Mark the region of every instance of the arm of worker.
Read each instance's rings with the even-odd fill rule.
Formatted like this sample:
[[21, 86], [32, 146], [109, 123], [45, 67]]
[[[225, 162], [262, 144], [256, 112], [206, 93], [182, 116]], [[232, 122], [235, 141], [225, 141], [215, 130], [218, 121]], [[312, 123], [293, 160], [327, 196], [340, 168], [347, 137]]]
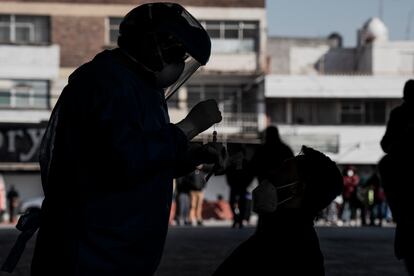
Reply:
[[[130, 178], [141, 178], [154, 175], [165, 170], [174, 169], [177, 163], [181, 163], [184, 158], [189, 155], [188, 151], [195, 151], [188, 144], [189, 140], [202, 131], [203, 131], [221, 120], [221, 113], [211, 113], [212, 109], [218, 111], [217, 102], [200, 103], [192, 110], [182, 122], [176, 125], [172, 124], [167, 124], [154, 131], [145, 131], [139, 121], [132, 121], [131, 116], [134, 111], [135, 106], [131, 103], [131, 99], [122, 95], [113, 95], [104, 107], [101, 118], [101, 124], [103, 131], [107, 136], [103, 139], [108, 139], [107, 144], [111, 147], [108, 149], [114, 162], [125, 175]], [[200, 158], [204, 158], [205, 150], [197, 150], [191, 155]]]

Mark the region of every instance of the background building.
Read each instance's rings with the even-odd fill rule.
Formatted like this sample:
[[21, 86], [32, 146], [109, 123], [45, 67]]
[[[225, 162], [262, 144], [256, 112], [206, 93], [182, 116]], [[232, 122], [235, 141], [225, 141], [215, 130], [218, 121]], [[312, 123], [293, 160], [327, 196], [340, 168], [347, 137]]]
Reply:
[[[12, 184], [18, 189], [23, 200], [41, 194], [39, 169], [36, 160], [40, 140], [51, 111], [67, 81], [68, 77], [77, 67], [93, 58], [98, 52], [115, 47], [120, 20], [128, 11], [140, 4], [152, 1], [128, 0], [20, 0], [18, 1], [2, 1], [0, 9], [0, 173], [4, 176], [6, 187]], [[206, 28], [212, 39], [212, 55], [208, 64], [184, 87], [169, 101], [171, 120], [175, 122], [179, 121], [195, 103], [203, 99], [214, 98], [218, 100], [224, 117], [223, 122], [216, 127], [220, 139], [232, 140], [243, 139], [255, 140], [257, 131], [265, 126], [264, 79], [263, 75], [266, 68], [266, 17], [264, 0], [182, 0], [177, 2], [186, 7]], [[213, 130], [208, 130], [197, 139], [207, 141]], [[217, 181], [222, 182], [222, 178], [213, 178]]]
[[339, 164], [348, 164], [365, 165], [376, 164], [383, 154], [379, 144], [384, 133], [387, 119], [392, 108], [400, 104], [404, 85], [414, 72], [414, 41], [389, 41], [387, 28], [379, 18], [371, 18], [358, 31], [358, 45], [353, 48], [343, 48], [341, 36], [335, 33], [326, 38], [297, 38], [269, 37], [268, 42], [268, 52], [271, 60], [270, 73], [266, 76], [265, 87], [267, 117], [269, 124], [278, 124], [285, 141], [298, 151], [301, 144], [307, 144], [328, 153]]

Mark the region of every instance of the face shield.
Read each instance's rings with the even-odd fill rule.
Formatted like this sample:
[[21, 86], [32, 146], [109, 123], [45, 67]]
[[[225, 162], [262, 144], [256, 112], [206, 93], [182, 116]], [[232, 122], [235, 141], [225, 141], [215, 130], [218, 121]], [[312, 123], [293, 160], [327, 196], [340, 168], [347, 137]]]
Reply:
[[[160, 71], [158, 75], [170, 80], [167, 86], [163, 86], [166, 99], [170, 98], [197, 70], [201, 66], [205, 65], [209, 59], [211, 51], [211, 42], [207, 33], [200, 23], [186, 10], [181, 5], [174, 3], [149, 3], [137, 7], [127, 14], [120, 26], [120, 35], [126, 37], [144, 33], [151, 33], [155, 35], [156, 39], [158, 55], [162, 58], [163, 67], [165, 68], [164, 72]], [[181, 72], [176, 73], [179, 69]], [[176, 66], [177, 62], [180, 66]]]
[[165, 96], [166, 100], [167, 100], [190, 78], [198, 69], [201, 65], [197, 60], [190, 56], [189, 55], [184, 62], [184, 68], [181, 74], [177, 80], [172, 84], [166, 88], [165, 89]]

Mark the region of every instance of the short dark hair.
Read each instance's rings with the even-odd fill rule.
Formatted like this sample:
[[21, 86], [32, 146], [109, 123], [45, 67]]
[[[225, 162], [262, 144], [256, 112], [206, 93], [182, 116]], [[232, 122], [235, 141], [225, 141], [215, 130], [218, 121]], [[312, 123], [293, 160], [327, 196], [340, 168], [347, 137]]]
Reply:
[[299, 178], [306, 183], [304, 199], [304, 208], [308, 213], [310, 215], [314, 217], [322, 210], [328, 206], [336, 197], [342, 193], [343, 189], [343, 179], [341, 174], [335, 163], [328, 157], [324, 154], [312, 148], [306, 146], [302, 146], [301, 154], [295, 157], [298, 162]]

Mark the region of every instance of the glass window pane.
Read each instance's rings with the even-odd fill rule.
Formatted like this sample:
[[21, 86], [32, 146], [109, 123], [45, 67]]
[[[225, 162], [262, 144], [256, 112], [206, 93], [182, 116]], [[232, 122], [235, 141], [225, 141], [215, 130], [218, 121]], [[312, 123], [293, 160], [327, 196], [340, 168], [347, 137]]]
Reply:
[[243, 29], [243, 39], [257, 39], [258, 35], [258, 30], [256, 29]]
[[368, 102], [366, 103], [365, 112], [365, 122], [369, 124], [385, 124], [386, 120], [386, 106], [385, 101], [376, 101], [372, 102]]
[[16, 37], [15, 42], [18, 43], [26, 43], [33, 42], [31, 39], [31, 37], [30, 28], [24, 27], [16, 27]]
[[5, 22], [10, 23], [11, 19], [11, 16], [9, 15], [1, 15], [0, 13], [0, 23], [4, 23]]
[[15, 95], [15, 103], [16, 107], [29, 107], [30, 105], [30, 96], [27, 94], [18, 94], [20, 95]]
[[202, 100], [201, 93], [201, 87], [199, 86], [187, 86], [187, 107], [190, 108], [194, 107], [196, 104]]
[[0, 43], [9, 43], [10, 41], [10, 28], [7, 26], [0, 26]]
[[117, 42], [118, 37], [119, 33], [119, 31], [117, 30], [110, 30], [110, 43], [112, 44], [116, 44]]
[[293, 102], [292, 103], [292, 123], [295, 124], [311, 124], [312, 120], [312, 107], [311, 103], [304, 101], [295, 101]]
[[269, 101], [268, 100], [266, 111], [267, 109], [267, 114], [270, 119], [271, 123], [285, 123], [287, 122], [286, 113], [286, 100], [284, 99], [273, 99]]
[[[49, 17], [45, 16], [22, 16], [18, 15], [20, 16], [15, 16], [16, 24], [16, 42], [44, 43], [50, 43], [50, 26]], [[21, 28], [28, 28], [29, 35], [27, 35], [27, 30], [23, 31], [18, 30]], [[29, 39], [26, 38], [29, 37]]]
[[342, 102], [341, 105], [341, 123], [346, 124], [362, 124], [364, 121], [363, 111], [362, 102]]
[[314, 122], [315, 124], [328, 125], [338, 124], [337, 118], [337, 114], [335, 102], [329, 101], [319, 101], [314, 103], [313, 112], [314, 110]]
[[204, 100], [213, 99], [214, 99], [218, 102], [222, 101], [221, 100], [220, 93], [220, 87], [218, 86], [205, 86], [204, 91]]
[[218, 29], [207, 29], [207, 31], [210, 37], [210, 38], [214, 39], [212, 38], [220, 38], [220, 30]]
[[4, 91], [0, 91], [0, 106], [10, 106], [11, 102], [11, 99], [10, 92]]
[[239, 37], [239, 30], [229, 29], [225, 29], [224, 36], [225, 39], [238, 39]]

